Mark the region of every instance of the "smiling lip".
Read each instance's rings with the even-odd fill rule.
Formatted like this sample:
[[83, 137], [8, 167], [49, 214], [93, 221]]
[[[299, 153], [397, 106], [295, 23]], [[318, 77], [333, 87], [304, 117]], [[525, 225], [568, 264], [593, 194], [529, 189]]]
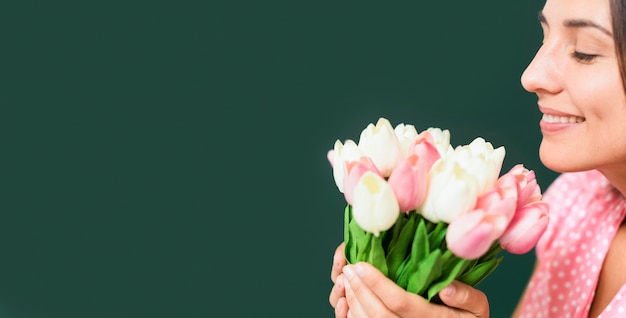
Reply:
[[543, 114], [542, 118], [540, 122], [540, 126], [541, 130], [544, 135], [549, 134], [554, 134], [559, 133], [576, 126], [585, 121], [586, 118], [562, 112], [556, 110], [539, 106], [540, 110]]

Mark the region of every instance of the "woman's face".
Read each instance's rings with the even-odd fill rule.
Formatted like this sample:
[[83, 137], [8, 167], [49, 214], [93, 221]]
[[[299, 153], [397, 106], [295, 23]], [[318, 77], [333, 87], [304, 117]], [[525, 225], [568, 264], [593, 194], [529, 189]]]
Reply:
[[540, 125], [543, 136], [540, 148], [540, 157], [545, 166], [553, 170], [563, 172], [597, 169], [605, 173], [626, 173], [626, 99], [620, 75], [612, 32], [609, 0], [547, 0], [540, 16], [540, 20], [544, 33], [543, 43], [530, 64], [524, 72], [521, 79], [523, 87], [528, 91], [537, 94], [539, 110], [543, 113]]

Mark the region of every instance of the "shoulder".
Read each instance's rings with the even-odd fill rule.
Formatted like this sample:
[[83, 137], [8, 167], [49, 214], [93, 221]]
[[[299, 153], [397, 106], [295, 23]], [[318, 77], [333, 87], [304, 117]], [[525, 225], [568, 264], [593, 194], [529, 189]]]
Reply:
[[544, 200], [553, 201], [549, 203], [557, 203], [559, 198], [565, 198], [582, 194], [592, 195], [600, 191], [604, 191], [610, 185], [605, 177], [601, 173], [596, 170], [591, 170], [589, 171], [570, 173], [564, 173], [558, 176], [545, 192]]
[[565, 213], [562, 210], [563, 207], [569, 207], [576, 203], [581, 203], [585, 202], [599, 194], [607, 192], [611, 187], [608, 181], [601, 173], [596, 170], [571, 173], [564, 173], [558, 176], [554, 181], [547, 189], [544, 193], [543, 200], [550, 204], [550, 210], [551, 217], [559, 217], [558, 213]]

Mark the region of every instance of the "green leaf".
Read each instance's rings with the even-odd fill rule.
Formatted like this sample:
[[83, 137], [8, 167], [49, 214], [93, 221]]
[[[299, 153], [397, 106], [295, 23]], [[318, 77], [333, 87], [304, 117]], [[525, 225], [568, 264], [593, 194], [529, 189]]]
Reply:
[[439, 222], [433, 230], [429, 232], [428, 236], [429, 238], [430, 248], [433, 249], [440, 248], [444, 248], [445, 242], [445, 237], [447, 230], [447, 223], [443, 222]]
[[381, 244], [382, 240], [382, 236], [376, 237], [373, 233], [365, 232], [359, 239], [357, 243], [358, 249], [355, 254], [351, 260], [351, 264], [359, 262], [366, 262], [372, 265], [378, 269], [379, 269], [386, 277], [388, 273], [387, 266], [385, 259], [384, 251]]
[[409, 274], [408, 282], [406, 290], [413, 293], [420, 295], [425, 291], [426, 291], [430, 284], [437, 279], [441, 275], [442, 263], [440, 250], [435, 250], [422, 260], [419, 263], [416, 269]]
[[364, 231], [352, 217], [351, 205], [347, 205], [345, 212], [344, 239], [345, 243], [344, 252], [345, 257], [348, 264], [352, 264], [363, 261], [371, 264], [380, 270], [383, 274], [387, 275], [388, 272], [384, 249], [382, 245], [383, 238], [382, 234], [378, 237], [371, 233]]
[[353, 247], [351, 250], [352, 255], [352, 259], [354, 263], [358, 262], [365, 261], [366, 256], [365, 252], [369, 249], [370, 242], [367, 237], [371, 233], [365, 232], [353, 218], [350, 222], [350, 232], [351, 238], [354, 244], [352, 245]]
[[499, 257], [481, 263], [477, 263], [476, 265], [458, 278], [458, 280], [472, 286], [475, 286], [492, 273], [499, 264], [504, 257]]
[[344, 216], [344, 256], [348, 264], [353, 264], [352, 260], [356, 254], [356, 243], [350, 230], [351, 212], [351, 208], [348, 204], [345, 209]]
[[[396, 278], [393, 280], [397, 283], [398, 283], [399, 277], [399, 275], [403, 273], [406, 266], [409, 261], [409, 258], [407, 258], [400, 264], [396, 270]], [[405, 288], [406, 288], [406, 283], [408, 280], [409, 279], [405, 280], [405, 284], [402, 286], [400, 287]]]
[[[429, 287], [428, 292], [427, 298], [430, 302], [436, 294], [437, 295], [439, 291], [448, 285], [460, 275], [473, 261], [457, 257], [450, 253], [452, 256], [446, 259], [442, 257], [444, 264], [442, 274], [440, 279]], [[448, 249], [444, 255], [449, 251]]]
[[350, 240], [349, 227], [351, 216], [351, 208], [349, 204], [348, 204], [345, 209], [344, 216], [344, 241], [347, 247], [347, 244], [348, 246]]
[[[412, 213], [406, 221], [398, 221], [405, 224], [401, 227], [395, 227], [393, 228], [396, 233], [394, 239], [390, 244], [389, 250], [386, 258], [389, 271], [389, 278], [394, 281], [397, 277], [397, 272], [403, 261], [407, 258], [415, 229], [416, 219], [416, 214]], [[398, 219], [405, 219], [404, 216]]]
[[356, 262], [365, 257], [361, 254], [368, 249], [368, 241], [366, 237], [368, 233], [363, 230], [353, 218], [350, 222], [349, 226], [350, 240], [352, 241], [348, 250], [349, 260], [351, 264]]
[[365, 261], [371, 264], [375, 267], [379, 269], [385, 276], [388, 276], [388, 269], [386, 260], [384, 250], [382, 246], [382, 235], [377, 237], [370, 233], [368, 233], [369, 243], [369, 249], [367, 252], [367, 257]]
[[496, 257], [503, 249], [500, 244], [499, 241], [495, 241], [487, 252], [477, 260], [481, 263], [483, 262], [491, 259]]
[[430, 250], [429, 247], [428, 233], [427, 232], [425, 223], [424, 218], [420, 217], [417, 228], [415, 232], [413, 243], [411, 247], [411, 257], [419, 260], [424, 259], [428, 255]]
[[414, 271], [416, 271], [420, 263], [430, 254], [429, 247], [428, 238], [424, 221], [424, 219], [420, 216], [418, 222], [416, 219], [417, 228], [414, 234], [409, 257], [404, 262], [402, 270], [398, 270], [396, 276], [396, 283], [403, 288], [406, 289], [408, 285], [409, 279]]
[[401, 264], [397, 271], [396, 276], [397, 276], [395, 280], [396, 284], [404, 289], [406, 289], [407, 288], [409, 276], [412, 268], [413, 270], [416, 266], [415, 261], [410, 257], [409, 257]]
[[401, 232], [405, 225], [408, 221], [408, 216], [404, 213], [400, 213], [393, 227], [385, 232], [385, 236], [383, 242], [383, 246], [388, 253], [390, 247], [396, 244]]
[[364, 258], [366, 254], [360, 255], [370, 247], [367, 246], [368, 242], [367, 237], [367, 232], [363, 230], [352, 216], [351, 207], [349, 209], [349, 216], [345, 219], [349, 219], [348, 230], [348, 241], [344, 247], [344, 252], [348, 264], [353, 264]]
[[386, 242], [388, 247], [391, 247], [396, 244], [404, 227], [408, 222], [409, 218], [406, 214], [402, 213], [401, 213], [397, 219], [394, 225], [391, 229], [387, 231], [388, 233], [387, 237], [390, 241]]

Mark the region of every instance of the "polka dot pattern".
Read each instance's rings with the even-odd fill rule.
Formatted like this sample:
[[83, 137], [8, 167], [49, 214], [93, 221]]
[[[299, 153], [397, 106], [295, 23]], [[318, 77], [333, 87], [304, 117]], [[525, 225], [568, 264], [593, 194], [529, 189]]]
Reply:
[[624, 285], [619, 291], [602, 313], [597, 317], [600, 318], [626, 317], [626, 285]]
[[[610, 244], [626, 213], [626, 200], [611, 186], [603, 175], [596, 171], [574, 173], [567, 173], [560, 175], [544, 194], [544, 200], [550, 203], [550, 222], [546, 231], [536, 246], [537, 257], [539, 264], [527, 287], [526, 295], [521, 306], [520, 318], [557, 318], [561, 317], [574, 318], [587, 317], [594, 295], [602, 263], [608, 251]], [[626, 317], [626, 286], [625, 284], [599, 317], [605, 318]]]

